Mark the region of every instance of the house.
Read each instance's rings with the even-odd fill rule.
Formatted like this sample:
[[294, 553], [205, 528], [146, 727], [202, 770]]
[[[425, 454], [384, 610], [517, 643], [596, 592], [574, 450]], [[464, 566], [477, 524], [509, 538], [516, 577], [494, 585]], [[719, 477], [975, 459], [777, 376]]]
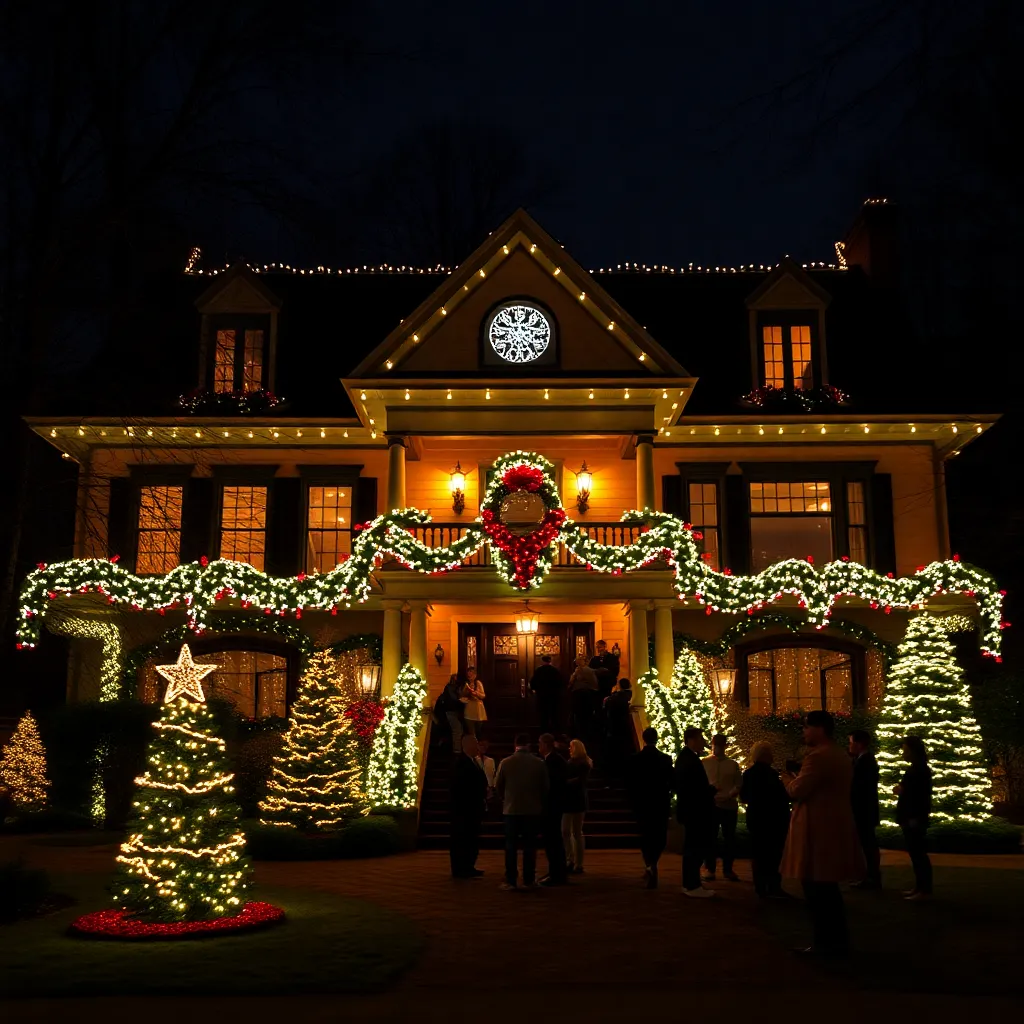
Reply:
[[[74, 637], [68, 685], [71, 700], [116, 695], [124, 687], [155, 700], [154, 664], [191, 632], [194, 654], [217, 661], [213, 688], [249, 717], [286, 716], [296, 688], [303, 644], [349, 646], [351, 676], [389, 696], [403, 663], [421, 670], [433, 700], [451, 674], [475, 665], [500, 716], [509, 723], [532, 721], [525, 685], [543, 654], [568, 675], [577, 656], [591, 656], [599, 639], [620, 658], [620, 673], [638, 682], [653, 664], [669, 679], [680, 633], [701, 644], [709, 678], [721, 667], [723, 692], [738, 714], [879, 707], [885, 683], [885, 646], [899, 641], [911, 609], [924, 605], [977, 619], [982, 648], [998, 652], [999, 600], [988, 577], [950, 558], [943, 464], [991, 427], [996, 418], [942, 406], [927, 412], [888, 370], [910, 335], [899, 301], [890, 204], [869, 201], [833, 264], [674, 268], [631, 265], [587, 271], [522, 210], [500, 225], [459, 268], [422, 271], [403, 268], [190, 267], [155, 320], [146, 380], [130, 413], [34, 418], [31, 427], [81, 466], [75, 561], [41, 569], [26, 581], [22, 640], [31, 645], [41, 624]], [[379, 682], [366, 663], [372, 635], [382, 637]], [[532, 487], [527, 475], [502, 483], [514, 466], [540, 472]]]

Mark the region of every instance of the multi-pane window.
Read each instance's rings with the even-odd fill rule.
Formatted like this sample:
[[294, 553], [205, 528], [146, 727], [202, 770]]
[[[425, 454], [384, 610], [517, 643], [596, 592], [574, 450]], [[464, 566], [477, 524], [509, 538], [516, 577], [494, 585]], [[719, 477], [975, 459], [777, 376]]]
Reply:
[[260, 390], [264, 385], [264, 354], [265, 332], [262, 328], [250, 328], [239, 325], [234, 327], [224, 327], [216, 330], [214, 351], [213, 388], [215, 392], [252, 391]]
[[265, 486], [226, 486], [222, 489], [220, 545], [220, 557], [248, 563], [258, 570], [264, 570], [266, 532], [267, 490]]
[[849, 558], [863, 565], [867, 564], [867, 517], [864, 482], [860, 481], [848, 481], [846, 485]]
[[850, 653], [810, 647], [787, 648], [783, 647], [749, 654], [747, 660], [748, 695], [751, 714], [805, 710], [851, 711], [853, 704], [853, 663]]
[[779, 482], [750, 482], [750, 496], [752, 563], [755, 572], [776, 562], [789, 558], [805, 559], [809, 556], [818, 564], [831, 560], [833, 551], [832, 530], [832, 507], [829, 483], [824, 481]]
[[762, 330], [762, 354], [764, 370], [764, 385], [768, 387], [807, 390], [814, 388], [814, 379], [811, 326], [807, 325], [763, 325]]
[[711, 482], [690, 482], [688, 486], [689, 516], [692, 527], [703, 534], [703, 556], [706, 562], [715, 569], [720, 568], [720, 532], [718, 502], [718, 484]]
[[136, 567], [138, 573], [167, 573], [179, 564], [181, 543], [183, 486], [146, 486], [140, 487], [139, 496], [138, 537]]
[[242, 390], [247, 391], [261, 390], [263, 377], [263, 359], [264, 331], [256, 329], [246, 329], [244, 333], [244, 346], [242, 372]]
[[308, 488], [306, 563], [308, 571], [327, 572], [335, 568], [351, 550], [352, 488], [347, 486], [319, 485]]
[[232, 329], [224, 329], [216, 331], [215, 361], [214, 372], [214, 392], [230, 392], [234, 390], [236, 339], [236, 331]]

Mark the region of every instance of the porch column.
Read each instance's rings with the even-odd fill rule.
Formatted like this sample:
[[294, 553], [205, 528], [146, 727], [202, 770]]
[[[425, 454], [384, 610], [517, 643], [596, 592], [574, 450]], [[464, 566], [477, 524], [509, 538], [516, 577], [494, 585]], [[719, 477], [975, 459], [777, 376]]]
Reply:
[[629, 631], [630, 676], [633, 684], [634, 703], [642, 705], [645, 700], [639, 678], [649, 670], [649, 661], [647, 616], [648, 600], [630, 600], [629, 605], [630, 620]]
[[636, 508], [642, 510], [646, 508], [655, 509], [655, 483], [653, 459], [653, 435], [642, 434], [637, 436], [635, 445], [637, 484], [636, 489]]
[[382, 604], [384, 608], [384, 620], [381, 683], [381, 698], [387, 698], [393, 693], [398, 674], [402, 666], [402, 602], [398, 600], [383, 600]]
[[675, 602], [668, 600], [660, 600], [655, 602], [655, 656], [656, 666], [661, 682], [666, 685], [670, 682], [674, 665], [674, 651], [672, 610]]
[[427, 674], [426, 611], [427, 601], [410, 601], [410, 622], [409, 661], [412, 666], [420, 671], [426, 679]]
[[388, 434], [388, 468], [387, 511], [406, 507], [406, 437], [398, 434]]

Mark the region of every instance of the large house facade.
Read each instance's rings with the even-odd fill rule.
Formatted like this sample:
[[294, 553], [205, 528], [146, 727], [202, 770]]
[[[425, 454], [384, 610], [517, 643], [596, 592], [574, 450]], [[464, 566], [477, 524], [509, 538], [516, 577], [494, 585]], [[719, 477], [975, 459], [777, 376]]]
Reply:
[[[504, 717], [530, 719], [525, 683], [545, 653], [567, 674], [602, 638], [634, 682], [654, 666], [668, 680], [681, 634], [699, 643], [710, 679], [718, 666], [736, 669], [726, 698], [739, 716], [812, 709], [878, 709], [884, 688], [886, 647], [899, 641], [911, 610], [922, 605], [978, 618], [982, 645], [995, 653], [999, 610], [950, 553], [945, 507], [944, 463], [990, 428], [995, 418], [956, 411], [910, 412], [877, 361], [901, 342], [885, 203], [868, 203], [833, 265], [714, 268], [621, 267], [587, 272], [525, 212], [515, 213], [458, 268], [431, 272], [192, 266], [176, 285], [167, 314], [177, 341], [160, 358], [173, 366], [153, 392], [190, 391], [176, 407], [148, 401], [129, 414], [37, 417], [30, 426], [81, 466], [75, 562], [39, 570], [47, 628], [73, 636], [68, 697], [91, 700], [129, 690], [156, 699], [153, 663], [168, 655], [193, 625], [192, 651], [219, 663], [213, 686], [247, 717], [286, 716], [295, 692], [302, 646], [351, 643], [353, 674], [380, 636], [379, 692], [387, 698], [405, 662], [424, 673], [431, 702], [452, 674], [474, 665]], [[516, 465], [542, 471], [544, 487], [506, 473]], [[23, 641], [44, 615], [27, 599]], [[527, 598], [537, 629], [516, 621]], [[223, 572], [221, 559], [251, 567]]]

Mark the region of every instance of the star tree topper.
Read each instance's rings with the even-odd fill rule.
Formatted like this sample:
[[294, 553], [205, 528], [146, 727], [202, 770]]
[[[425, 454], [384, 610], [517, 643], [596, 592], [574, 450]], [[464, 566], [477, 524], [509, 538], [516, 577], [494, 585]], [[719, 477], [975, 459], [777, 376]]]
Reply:
[[181, 649], [176, 663], [171, 665], [156, 666], [156, 671], [169, 681], [164, 698], [164, 703], [169, 703], [179, 696], [185, 696], [197, 702], [205, 702], [205, 697], [200, 680], [220, 666], [212, 664], [194, 664], [189, 646], [185, 644]]

